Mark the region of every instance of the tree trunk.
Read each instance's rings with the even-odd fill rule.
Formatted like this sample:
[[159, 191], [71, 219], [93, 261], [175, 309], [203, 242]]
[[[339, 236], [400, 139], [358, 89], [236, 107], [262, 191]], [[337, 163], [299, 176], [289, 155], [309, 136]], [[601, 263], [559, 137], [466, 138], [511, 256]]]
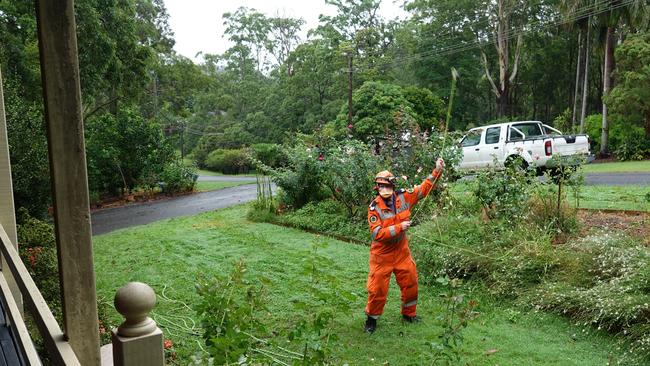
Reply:
[[580, 78], [580, 73], [582, 50], [582, 30], [580, 30], [578, 36], [578, 55], [576, 65], [576, 75], [574, 92], [573, 101], [573, 108], [571, 126], [575, 126], [578, 101], [579, 90]]
[[605, 99], [609, 93], [611, 85], [611, 74], [613, 65], [614, 53], [614, 35], [615, 31], [614, 27], [608, 27], [605, 40], [605, 55], [603, 75], [603, 82], [602, 125], [601, 144], [600, 155], [607, 155], [609, 148], [608, 144], [609, 142], [609, 127], [607, 119], [607, 106]]
[[585, 45], [585, 62], [583, 80], [582, 101], [580, 121], [580, 133], [584, 133], [585, 128], [584, 123], [586, 112], [588, 92], [588, 76], [590, 56], [590, 26], [588, 22], [588, 24]]
[[645, 115], [645, 132], [646, 138], [650, 139], [650, 111], [647, 111]]

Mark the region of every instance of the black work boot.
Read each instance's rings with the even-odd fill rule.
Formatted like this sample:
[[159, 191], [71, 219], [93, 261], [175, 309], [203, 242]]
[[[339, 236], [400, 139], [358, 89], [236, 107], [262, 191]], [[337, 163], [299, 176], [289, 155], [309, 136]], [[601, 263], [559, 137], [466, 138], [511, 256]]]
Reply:
[[376, 329], [377, 321], [378, 320], [369, 316], [368, 315], [366, 322], [365, 321], [364, 331], [367, 333], [373, 333]]
[[421, 322], [421, 318], [417, 316], [413, 316], [413, 317], [403, 314], [402, 313], [402, 317], [403, 321], [410, 323], [417, 323]]

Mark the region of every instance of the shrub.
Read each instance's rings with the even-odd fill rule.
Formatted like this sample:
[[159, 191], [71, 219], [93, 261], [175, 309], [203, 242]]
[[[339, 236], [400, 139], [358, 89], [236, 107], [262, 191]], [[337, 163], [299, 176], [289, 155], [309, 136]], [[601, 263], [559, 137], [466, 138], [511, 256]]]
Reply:
[[585, 325], [592, 325], [598, 328], [626, 335], [630, 344], [630, 348], [636, 355], [650, 359], [650, 347], [647, 342], [650, 338], [650, 329], [647, 325], [650, 299], [650, 251], [643, 245], [622, 237], [602, 233], [596, 235], [592, 235], [560, 249], [556, 255], [564, 261], [579, 254], [582, 265], [578, 267], [562, 266], [560, 273], [547, 281], [524, 300], [539, 309], [551, 310], [571, 317]]
[[181, 161], [176, 160], [166, 166], [160, 175], [160, 180], [163, 182], [162, 189], [164, 193], [174, 193], [191, 191], [194, 189], [198, 176], [194, 168], [183, 165]]
[[458, 174], [454, 171], [462, 159], [462, 150], [457, 146], [456, 142], [460, 137], [453, 133], [444, 134], [433, 130], [430, 135], [413, 130], [408, 139], [409, 140], [388, 140], [381, 152], [384, 158], [390, 162], [392, 172], [397, 176], [403, 176], [408, 179], [402, 183], [406, 188], [415, 185], [420, 184], [422, 180], [428, 176], [435, 167], [436, 160], [442, 157], [445, 161], [446, 169], [442, 179], [443, 182], [451, 178], [453, 179]]
[[31, 217], [25, 208], [19, 208], [17, 216], [17, 232], [19, 249], [19, 253], [30, 274], [53, 313], [60, 319], [61, 315], [61, 303], [58, 268], [55, 237], [52, 225], [38, 219]]
[[173, 147], [164, 137], [158, 124], [143, 117], [136, 111], [129, 109], [121, 109], [116, 116], [108, 113], [88, 120], [86, 126], [89, 186], [91, 191], [112, 194], [117, 193], [122, 189], [127, 191], [144, 184], [151, 183], [151, 174], [160, 174], [168, 163], [175, 159]]
[[[644, 129], [624, 120], [618, 115], [612, 115], [608, 117], [610, 125], [609, 132], [609, 146], [619, 160], [641, 160], [650, 153], [650, 142], [645, 135]], [[587, 133], [591, 139], [591, 151], [596, 152], [600, 150], [602, 119], [602, 114], [596, 114], [585, 117], [585, 128]]]
[[411, 240], [413, 251], [423, 278], [436, 278], [444, 275], [454, 278], [469, 278], [484, 282], [492, 293], [504, 296], [515, 296], [524, 289], [541, 281], [544, 277], [556, 264], [549, 236], [543, 231], [534, 226], [519, 225], [515, 222], [493, 220], [482, 224], [476, 217], [451, 214], [437, 217], [434, 221], [421, 224], [416, 231], [411, 233]]
[[265, 165], [270, 167], [275, 168], [286, 165], [287, 159], [281, 146], [277, 144], [262, 143], [256, 144], [250, 146], [254, 153], [254, 157]]
[[[200, 139], [191, 154], [195, 163], [196, 163], [199, 168], [206, 168], [206, 162], [209, 154], [214, 151], [218, 148], [218, 137], [213, 135], [203, 135]], [[211, 133], [212, 129], [207, 129], [208, 132]]]
[[[551, 230], [561, 233], [567, 233], [575, 231], [578, 225], [576, 213], [576, 210], [570, 207], [568, 203], [566, 191], [560, 192], [558, 197], [557, 186], [549, 184], [544, 184], [537, 187], [528, 201], [529, 211], [528, 220], [533, 222], [542, 229]], [[558, 199], [560, 200], [558, 206]]]
[[260, 168], [270, 174], [274, 182], [283, 190], [279, 197], [281, 203], [293, 209], [297, 209], [312, 201], [317, 201], [326, 197], [323, 187], [323, 163], [319, 160], [320, 150], [310, 146], [300, 140], [295, 146], [286, 149], [286, 154], [288, 161], [286, 166], [276, 169], [259, 165]]
[[281, 222], [300, 229], [319, 232], [341, 237], [348, 238], [362, 242], [369, 242], [370, 238], [364, 210], [363, 215], [359, 214], [351, 219], [348, 215], [346, 207], [339, 202], [332, 200], [326, 200], [318, 202], [313, 202], [309, 203], [300, 209], [284, 215], [280, 217]]
[[248, 151], [244, 149], [232, 150], [219, 149], [211, 152], [208, 156], [205, 165], [207, 169], [220, 172], [224, 174], [244, 174], [249, 172], [252, 168], [250, 157]]
[[[60, 289], [56, 243], [53, 225], [32, 217], [25, 208], [19, 208], [17, 214], [17, 230], [19, 253], [22, 260], [51, 311], [61, 325], [63, 315]], [[109, 312], [105, 303], [98, 301], [98, 317], [100, 337], [102, 344], [110, 343], [110, 330], [113, 325], [110, 321]], [[39, 341], [40, 335], [33, 324], [28, 324], [31, 333], [36, 341], [38, 349], [43, 348]], [[28, 321], [33, 318], [27, 317]]]
[[524, 171], [515, 166], [507, 168], [506, 172], [497, 170], [493, 165], [490, 169], [480, 172], [476, 178], [474, 183], [473, 194], [483, 208], [483, 211], [487, 218], [512, 219], [519, 220], [523, 218], [527, 211], [528, 200], [530, 196], [534, 178], [531, 178], [534, 172], [533, 170]]
[[574, 127], [572, 124], [572, 114], [571, 110], [567, 107], [562, 113], [555, 117], [552, 124], [555, 128], [561, 131], [566, 134], [572, 133]]
[[203, 329], [203, 336], [208, 352], [218, 364], [227, 364], [236, 363], [248, 354], [251, 347], [255, 342], [255, 334], [263, 330], [259, 314], [265, 309], [263, 300], [264, 288], [262, 284], [252, 284], [244, 278], [246, 267], [244, 262], [240, 260], [234, 264], [232, 272], [226, 276], [217, 276], [207, 279], [202, 277], [196, 285], [197, 292], [200, 297], [200, 302], [194, 307], [201, 320], [201, 325]]
[[650, 155], [650, 140], [646, 138], [644, 128], [629, 125], [621, 134], [620, 142], [616, 146], [614, 153], [617, 159], [624, 161], [631, 160], [643, 160], [648, 155]]
[[330, 190], [334, 198], [346, 208], [349, 217], [354, 216], [360, 207], [364, 210], [373, 198], [374, 176], [380, 170], [379, 159], [371, 154], [369, 148], [363, 143], [354, 140], [343, 143], [335, 144], [328, 149], [322, 161], [323, 173], [323, 182]]

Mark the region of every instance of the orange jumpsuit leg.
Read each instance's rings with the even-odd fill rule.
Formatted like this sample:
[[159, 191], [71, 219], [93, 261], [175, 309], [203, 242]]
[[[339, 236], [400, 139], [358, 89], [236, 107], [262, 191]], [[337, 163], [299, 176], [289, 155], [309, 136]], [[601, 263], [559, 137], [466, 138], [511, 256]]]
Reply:
[[418, 296], [418, 278], [416, 266], [409, 252], [408, 255], [404, 256], [396, 265], [394, 270], [395, 272], [397, 282], [400, 287], [402, 304], [401, 313], [408, 316], [413, 317], [416, 315], [416, 307]]
[[391, 275], [393, 271], [393, 265], [386, 260], [382, 260], [382, 256], [370, 254], [370, 270], [367, 283], [368, 297], [367, 305], [365, 309], [366, 315], [377, 318], [383, 313], [383, 309], [386, 301]]

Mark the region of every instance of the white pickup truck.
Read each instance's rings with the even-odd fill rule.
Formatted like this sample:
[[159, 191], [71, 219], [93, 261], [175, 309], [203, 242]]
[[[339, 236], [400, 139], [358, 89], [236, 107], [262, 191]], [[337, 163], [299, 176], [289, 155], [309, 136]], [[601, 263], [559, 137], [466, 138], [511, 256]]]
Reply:
[[460, 142], [464, 155], [459, 170], [466, 171], [479, 170], [495, 164], [499, 167], [514, 165], [524, 167], [535, 167], [538, 171], [556, 167], [558, 159], [550, 160], [555, 156], [560, 156], [559, 161], [568, 164], [575, 164], [582, 159], [590, 161], [592, 157], [589, 150], [590, 146], [589, 138], [586, 134], [572, 135], [564, 135], [559, 131], [538, 121], [519, 121], [483, 126], [469, 130]]

